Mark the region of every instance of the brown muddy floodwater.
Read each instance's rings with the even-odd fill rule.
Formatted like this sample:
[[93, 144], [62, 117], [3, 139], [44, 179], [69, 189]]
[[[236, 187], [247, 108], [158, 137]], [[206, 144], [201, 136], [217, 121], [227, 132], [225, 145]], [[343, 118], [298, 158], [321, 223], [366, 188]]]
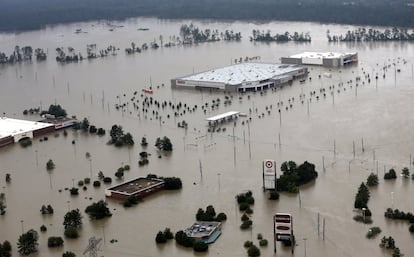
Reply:
[[[99, 256], [168, 256], [181, 257], [198, 255], [171, 242], [161, 246], [155, 244], [155, 233], [168, 227], [175, 232], [194, 223], [196, 210], [212, 204], [218, 212], [226, 212], [228, 219], [222, 227], [223, 234], [202, 256], [247, 256], [243, 243], [252, 239], [257, 244], [256, 235], [261, 232], [270, 245], [261, 249], [263, 256], [274, 256], [272, 238], [273, 227], [272, 218], [276, 212], [292, 212], [297, 243], [295, 256], [328, 256], [391, 256], [390, 252], [381, 250], [378, 245], [382, 236], [392, 236], [404, 256], [414, 256], [413, 235], [408, 232], [408, 223], [385, 220], [383, 213], [389, 206], [408, 212], [414, 212], [414, 180], [398, 178], [394, 181], [383, 181], [383, 171], [394, 167], [398, 174], [405, 165], [411, 169], [410, 157], [414, 150], [414, 80], [413, 76], [414, 48], [412, 43], [389, 43], [329, 44], [325, 36], [328, 29], [334, 34], [344, 33], [356, 27], [329, 24], [277, 22], [263, 23], [143, 19], [132, 19], [114, 24], [125, 25], [110, 32], [106, 22], [93, 22], [63, 25], [17, 34], [0, 34], [0, 51], [10, 54], [15, 45], [46, 48], [49, 52], [47, 61], [0, 66], [0, 112], [9, 117], [37, 120], [37, 116], [23, 116], [22, 111], [34, 107], [46, 108], [53, 103], [61, 104], [70, 115], [75, 115], [80, 119], [87, 117], [94, 125], [108, 129], [114, 124], [122, 125], [125, 131], [132, 133], [136, 143], [131, 149], [106, 145], [109, 136], [99, 137], [69, 130], [68, 137], [49, 135], [49, 141], [34, 140], [32, 146], [24, 148], [17, 144], [0, 149], [0, 190], [6, 194], [7, 213], [0, 217], [0, 241], [9, 240], [13, 246], [13, 255], [17, 255], [16, 242], [23, 230], [38, 229], [43, 224], [48, 227], [47, 233], [40, 233], [38, 256], [61, 256], [63, 251], [70, 250], [81, 256], [91, 236], [106, 238], [100, 248]], [[276, 91], [269, 90], [264, 93], [232, 94], [232, 104], [204, 113], [200, 107], [205, 103], [226, 96], [223, 92], [204, 92], [188, 90], [171, 90], [169, 82], [172, 78], [231, 64], [234, 59], [247, 56], [260, 56], [262, 62], [278, 62], [280, 57], [306, 51], [359, 52], [359, 65], [338, 69], [309, 67], [311, 81], [301, 84], [297, 81]], [[100, 169], [105, 175], [114, 177], [115, 170], [123, 164], [131, 164], [131, 170], [125, 173], [125, 180], [152, 173], [164, 176], [177, 176], [183, 180], [183, 188], [178, 192], [162, 192], [147, 198], [137, 206], [126, 209], [118, 202], [108, 200], [113, 216], [103, 221], [89, 221], [85, 213], [79, 240], [66, 240], [63, 249], [49, 249], [46, 242], [49, 236], [63, 236], [63, 216], [70, 209], [79, 208], [82, 212], [87, 205], [104, 198], [104, 187], [97, 189], [90, 186], [77, 197], [71, 197], [66, 189], [91, 174], [95, 179]], [[315, 164], [319, 173], [316, 182], [302, 188], [300, 195], [281, 194], [280, 201], [269, 201], [262, 191], [261, 161], [268, 158], [276, 160], [278, 167], [283, 161], [292, 160], [301, 163], [306, 160]], [[138, 45], [179, 34], [179, 25], [192, 22], [201, 28], [241, 31], [243, 38], [241, 42], [219, 42], [159, 49], [128, 56], [123, 51], [132, 41]], [[115, 104], [130, 102], [134, 92], [138, 90], [137, 99], [142, 103], [141, 90], [152, 84], [154, 90], [153, 99], [198, 106], [197, 110], [175, 118], [171, 109], [159, 110], [152, 106], [146, 115], [129, 104], [123, 112], [115, 109]], [[355, 222], [353, 204], [357, 188], [371, 172], [379, 173], [380, 185], [371, 191], [369, 206], [373, 213], [373, 225], [366, 225]], [[55, 47], [70, 47], [86, 55], [86, 44], [94, 44], [103, 49], [112, 44], [120, 48], [119, 55], [76, 63], [60, 64], [55, 61]], [[252, 29], [269, 30], [273, 33], [294, 32], [311, 32], [312, 43], [253, 43], [249, 41]], [[243, 117], [236, 122], [233, 141], [233, 123], [225, 124], [226, 131], [208, 133], [205, 118], [231, 110], [249, 113], [251, 108], [250, 137]], [[239, 227], [241, 214], [236, 207], [235, 194], [251, 189], [255, 198], [252, 230], [241, 231]], [[158, 159], [154, 145], [156, 137], [169, 136], [174, 146], [172, 154]], [[139, 143], [144, 135], [149, 141], [150, 162], [148, 166], [138, 167], [139, 152], [143, 151]], [[365, 239], [369, 226], [379, 226], [383, 232], [375, 239]], [[42, 204], [51, 204], [55, 212], [51, 217], [42, 216], [39, 211]], [[318, 232], [318, 212], [321, 220], [325, 219], [325, 241]], [[55, 161], [56, 169], [49, 175], [45, 166], [48, 159]], [[290, 248], [281, 248], [279, 243], [277, 256], [291, 256]], [[176, 126], [183, 119], [189, 124], [187, 131]], [[285, 102], [280, 117], [276, 107], [279, 101]], [[6, 173], [11, 173], [12, 183], [6, 184], [4, 178]], [[293, 107], [286, 110], [285, 105], [294, 96]], [[151, 110], [158, 110], [162, 121], [156, 119]], [[319, 93], [321, 88], [326, 88], [326, 99]], [[306, 96], [303, 104], [298, 100], [303, 92]], [[357, 88], [355, 81], [357, 75], [362, 78]], [[74, 34], [78, 28], [89, 33]], [[91, 153], [91, 162], [85, 156], [86, 152]], [[368, 73], [371, 77], [371, 84], [365, 78]], [[202, 164], [202, 179], [199, 167], [200, 160]], [[327, 72], [333, 77], [320, 76]], [[365, 151], [360, 146], [363, 138]], [[322, 170], [322, 157], [326, 170]], [[333, 93], [328, 88], [335, 85]], [[150, 29], [141, 32], [140, 27]], [[354, 158], [353, 141], [356, 149]]]

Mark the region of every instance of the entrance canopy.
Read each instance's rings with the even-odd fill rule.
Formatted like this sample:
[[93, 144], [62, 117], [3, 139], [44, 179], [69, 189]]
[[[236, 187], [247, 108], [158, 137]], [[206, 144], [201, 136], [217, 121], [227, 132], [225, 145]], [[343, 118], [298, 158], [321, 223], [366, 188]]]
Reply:
[[223, 120], [227, 120], [228, 118], [232, 118], [239, 115], [240, 112], [236, 111], [232, 111], [228, 112], [211, 117], [206, 119], [207, 121], [211, 122], [215, 122]]

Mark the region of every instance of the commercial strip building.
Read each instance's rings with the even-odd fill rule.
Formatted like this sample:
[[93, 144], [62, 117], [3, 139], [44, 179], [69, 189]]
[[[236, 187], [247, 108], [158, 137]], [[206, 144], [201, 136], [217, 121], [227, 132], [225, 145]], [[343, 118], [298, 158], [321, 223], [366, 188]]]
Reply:
[[72, 127], [77, 121], [77, 120], [73, 118], [61, 117], [56, 117], [52, 115], [53, 116], [46, 116], [45, 119], [44, 119], [39, 122], [49, 123], [54, 125], [56, 131], [57, 130], [63, 129], [65, 128]]
[[185, 88], [208, 89], [222, 90], [234, 92], [240, 92], [262, 90], [268, 88], [277, 87], [290, 82], [297, 78], [306, 76], [308, 72], [306, 67], [300, 67], [296, 65], [284, 64], [260, 63], [241, 63], [235, 65], [214, 69], [208, 71], [173, 79], [171, 81], [172, 88]]
[[339, 67], [350, 64], [358, 62], [358, 53], [355, 52], [351, 53], [324, 52], [323, 52], [306, 52], [298, 54], [287, 57], [281, 57], [281, 63], [284, 64], [309, 65], [317, 65], [327, 67]]
[[106, 189], [104, 194], [107, 196], [115, 199], [124, 200], [132, 196], [136, 196], [137, 197], [142, 198], [148, 195], [159, 191], [164, 188], [164, 182], [162, 179], [152, 178], [147, 178], [139, 177], [141, 178], [136, 178], [114, 186]]
[[52, 124], [40, 122], [31, 121], [15, 119], [4, 117], [0, 117], [0, 147], [1, 147], [18, 142], [23, 139], [29, 138], [29, 139], [49, 133], [55, 131], [55, 126]]

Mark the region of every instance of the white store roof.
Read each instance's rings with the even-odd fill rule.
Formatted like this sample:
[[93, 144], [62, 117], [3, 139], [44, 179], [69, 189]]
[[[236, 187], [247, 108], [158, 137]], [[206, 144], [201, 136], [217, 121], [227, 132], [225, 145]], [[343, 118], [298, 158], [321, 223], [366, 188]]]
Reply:
[[38, 122], [23, 120], [15, 119], [4, 117], [0, 117], [0, 138], [6, 137], [9, 136], [13, 136], [24, 133], [44, 128], [48, 127], [53, 126], [53, 124]]
[[272, 78], [300, 69], [297, 65], [282, 64], [260, 63], [241, 63], [235, 65], [214, 69], [204, 72], [179, 78], [179, 79], [183, 80], [203, 82], [214, 82], [228, 84], [232, 85], [236, 85], [240, 84], [244, 82], [250, 82], [264, 80]]
[[302, 52], [304, 53], [296, 54], [289, 57], [292, 58], [322, 58], [326, 59], [333, 58], [338, 58], [343, 57], [354, 54], [356, 53], [348, 53], [330, 52]]

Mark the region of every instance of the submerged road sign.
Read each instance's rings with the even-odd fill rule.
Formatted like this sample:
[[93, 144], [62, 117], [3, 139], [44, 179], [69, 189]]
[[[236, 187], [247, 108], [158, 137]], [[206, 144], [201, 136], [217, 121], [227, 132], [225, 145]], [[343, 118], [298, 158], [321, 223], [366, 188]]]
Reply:
[[293, 232], [293, 219], [291, 214], [287, 213], [276, 213], [273, 220], [274, 224], [274, 252], [276, 252], [276, 242], [278, 241], [282, 242], [285, 246], [292, 246], [292, 253], [294, 252], [294, 248], [295, 240]]

